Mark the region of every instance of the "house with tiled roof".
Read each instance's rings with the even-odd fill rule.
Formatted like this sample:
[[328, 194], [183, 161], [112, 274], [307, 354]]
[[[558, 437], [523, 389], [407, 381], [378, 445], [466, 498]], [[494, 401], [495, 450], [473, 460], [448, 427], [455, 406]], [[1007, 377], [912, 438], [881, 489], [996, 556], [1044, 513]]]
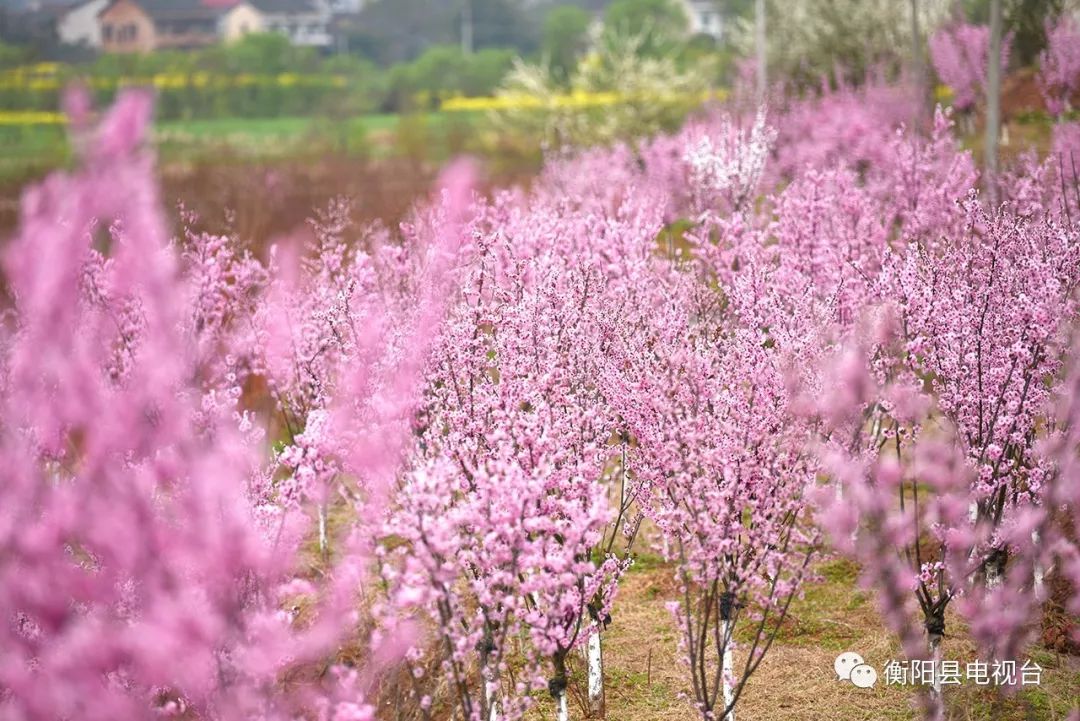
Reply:
[[157, 50], [199, 48], [235, 39], [251, 32], [258, 32], [264, 30], [264, 17], [250, 0], [112, 0], [98, 15], [102, 49], [107, 52], [149, 52]]

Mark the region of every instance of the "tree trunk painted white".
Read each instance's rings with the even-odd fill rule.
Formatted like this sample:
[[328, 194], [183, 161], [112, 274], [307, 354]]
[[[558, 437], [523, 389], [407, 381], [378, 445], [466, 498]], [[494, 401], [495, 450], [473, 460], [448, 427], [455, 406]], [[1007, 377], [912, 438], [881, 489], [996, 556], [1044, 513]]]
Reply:
[[[1043, 590], [1045, 574], [1045, 570], [1040, 561], [1036, 560], [1033, 569], [1033, 589], [1037, 599], [1043, 599]], [[1040, 535], [1038, 530], [1033, 530], [1031, 536], [1033, 547], [1037, 549], [1040, 543]]]
[[[842, 483], [837, 478], [834, 482], [835, 498], [838, 504], [844, 500], [844, 491]], [[849, 536], [850, 541], [853, 545], [858, 542], [859, 524], [857, 520]]]
[[938, 668], [940, 668], [941, 654], [940, 644], [943, 637], [942, 633], [929, 633], [928, 646], [930, 652], [929, 656], [934, 665], [933, 683], [926, 688], [927, 694], [925, 698], [925, 705], [923, 718], [929, 721], [944, 721], [945, 717], [944, 701]]
[[934, 666], [933, 682], [930, 689], [932, 696], [940, 699], [942, 692], [942, 688], [939, 670], [941, 662], [941, 636], [935, 634], [931, 634], [929, 640], [930, 658]]
[[485, 683], [485, 695], [486, 701], [489, 711], [488, 721], [498, 721], [498, 706], [497, 701], [495, 698], [495, 690], [493, 684]]
[[765, 102], [767, 95], [767, 55], [766, 32], [766, 0], [756, 0], [755, 7], [755, 33], [756, 55], [756, 81], [757, 101], [759, 105]]
[[730, 625], [730, 621], [724, 620], [721, 624], [721, 638], [726, 642], [722, 660], [722, 689], [725, 708], [730, 708], [728, 715], [724, 717], [725, 721], [735, 721], [735, 712], [732, 706], [734, 699], [734, 690], [733, 686], [734, 674], [734, 668]]
[[[969, 503], [968, 513], [969, 521], [974, 529], [978, 520], [978, 506], [976, 502], [973, 501]], [[968, 582], [973, 583], [977, 576], [977, 569], [971, 572], [968, 577]], [[968, 554], [968, 559], [970, 560], [973, 554], [973, 550], [969, 549]]]
[[593, 626], [589, 633], [586, 650], [588, 677], [588, 697], [590, 714], [594, 717], [603, 717], [605, 710], [602, 643], [600, 626]]
[[568, 705], [567, 700], [567, 695], [565, 689], [556, 697], [557, 721], [569, 721]]
[[320, 503], [318, 507], [318, 516], [319, 548], [321, 556], [326, 557], [328, 549], [327, 518], [327, 512], [325, 504]]
[[986, 565], [986, 586], [989, 590], [1000, 586], [1003, 580], [997, 563], [995, 562], [991, 562]]

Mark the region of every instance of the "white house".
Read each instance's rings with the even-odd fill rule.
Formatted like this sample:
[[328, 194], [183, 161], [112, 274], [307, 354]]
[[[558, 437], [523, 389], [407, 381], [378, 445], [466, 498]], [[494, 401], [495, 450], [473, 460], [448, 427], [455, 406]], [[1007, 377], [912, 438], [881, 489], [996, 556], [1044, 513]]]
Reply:
[[327, 0], [250, 0], [263, 16], [263, 28], [268, 32], [275, 32], [285, 35], [293, 45], [306, 47], [329, 48], [333, 43], [332, 23], [333, 17], [332, 4]]
[[102, 42], [100, 27], [98, 16], [110, 0], [84, 0], [65, 9], [57, 20], [57, 35], [61, 43], [68, 45], [98, 48]]
[[367, 0], [327, 0], [329, 6], [332, 13], [337, 14], [346, 14], [346, 15], [359, 13], [367, 5]]
[[719, 41], [723, 38], [725, 26], [725, 19], [720, 3], [715, 0], [681, 0], [681, 4], [689, 22], [690, 33], [707, 35]]

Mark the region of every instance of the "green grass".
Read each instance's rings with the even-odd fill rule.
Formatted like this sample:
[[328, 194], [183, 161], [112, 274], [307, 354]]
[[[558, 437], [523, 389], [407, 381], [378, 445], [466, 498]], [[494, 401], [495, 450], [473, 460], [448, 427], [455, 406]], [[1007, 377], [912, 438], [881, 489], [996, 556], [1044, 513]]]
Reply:
[[456, 122], [470, 123], [476, 120], [477, 113], [456, 113], [430, 112], [413, 115], [387, 114], [372, 114], [345, 119], [322, 117], [231, 118], [159, 122], [155, 128], [159, 136], [181, 135], [202, 141], [219, 141], [239, 137], [278, 139], [284, 138], [297, 139], [328, 128], [340, 128], [343, 123], [350, 133], [375, 133], [397, 131], [404, 121], [418, 122], [430, 129], [442, 129]]
[[0, 127], [0, 181], [16, 180], [43, 172], [66, 164], [71, 156], [64, 129], [52, 126]]
[[[323, 117], [230, 118], [171, 121], [160, 122], [156, 126], [157, 134], [166, 136], [180, 134], [204, 141], [226, 140], [238, 136], [257, 138], [292, 138], [301, 137], [328, 125], [340, 125], [343, 121], [350, 131], [378, 132], [395, 130], [404, 116], [396, 114], [370, 114], [341, 121]], [[437, 126], [445, 124], [448, 114], [439, 112], [417, 115], [428, 125]]]
[[294, 136], [306, 132], [313, 122], [312, 118], [293, 117], [256, 119], [236, 118], [207, 119], [184, 121], [167, 121], [158, 123], [155, 128], [158, 135], [183, 134], [199, 140], [210, 140], [225, 139], [238, 134], [255, 137], [273, 137]]
[[[153, 130], [162, 161], [210, 162], [222, 154], [261, 158], [286, 158], [324, 152], [368, 153], [382, 157], [405, 155], [441, 160], [454, 149], [454, 136], [469, 135], [480, 114], [431, 112], [413, 115], [373, 114], [343, 119], [322, 117], [232, 118], [158, 122]], [[55, 126], [0, 127], [0, 182], [20, 182], [69, 162], [71, 153], [64, 128]]]
[[633, 555], [634, 561], [629, 569], [628, 573], [645, 573], [653, 571], [659, 568], [666, 568], [668, 565], [660, 555], [646, 550], [641, 550]]

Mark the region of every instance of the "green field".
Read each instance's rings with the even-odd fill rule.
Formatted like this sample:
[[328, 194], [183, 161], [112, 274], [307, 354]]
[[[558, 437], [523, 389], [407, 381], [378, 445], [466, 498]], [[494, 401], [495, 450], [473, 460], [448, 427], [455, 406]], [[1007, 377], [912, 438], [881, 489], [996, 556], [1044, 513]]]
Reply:
[[[201, 140], [216, 141], [239, 135], [270, 139], [287, 139], [305, 136], [331, 125], [339, 126], [343, 124], [351, 131], [377, 132], [394, 130], [402, 120], [403, 116], [395, 114], [373, 114], [352, 118], [334, 120], [329, 118], [311, 117], [288, 117], [257, 119], [237, 118], [163, 122], [156, 126], [157, 132], [162, 135], [185, 134]], [[415, 116], [432, 125], [444, 124], [448, 115], [439, 111]]]
[[[160, 122], [155, 127], [155, 141], [163, 162], [198, 162], [212, 160], [223, 155], [244, 158], [283, 158], [331, 152], [380, 156], [421, 154], [435, 160], [460, 150], [461, 136], [470, 134], [480, 116], [474, 113], [432, 112], [412, 115], [374, 114], [349, 118], [311, 117], [288, 117], [257, 119], [239, 118]], [[70, 151], [65, 130], [57, 125], [0, 126], [0, 182], [17, 182], [70, 162]]]

